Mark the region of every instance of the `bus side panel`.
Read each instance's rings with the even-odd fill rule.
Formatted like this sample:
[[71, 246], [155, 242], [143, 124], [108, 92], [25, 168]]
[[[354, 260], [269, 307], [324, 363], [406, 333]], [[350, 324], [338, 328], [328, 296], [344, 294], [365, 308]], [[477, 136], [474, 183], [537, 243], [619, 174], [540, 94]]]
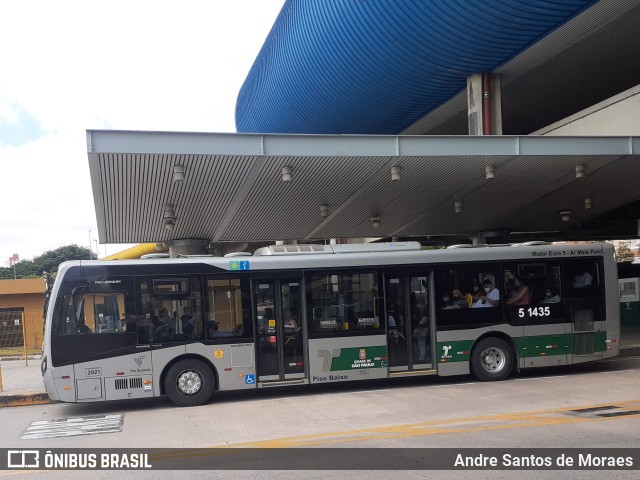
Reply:
[[309, 339], [309, 357], [310, 379], [311, 383], [327, 383], [339, 381], [362, 380], [388, 378], [388, 355], [385, 335], [371, 335], [369, 336], [356, 336]]
[[606, 349], [603, 357], [608, 358], [618, 356], [620, 348], [620, 328], [621, 322], [620, 301], [617, 266], [612, 255], [604, 255], [605, 286], [605, 306], [606, 304], [604, 329], [606, 333]]
[[571, 358], [571, 345], [572, 339], [571, 324], [564, 322], [562, 323], [552, 323], [526, 326], [526, 335], [519, 339], [515, 339], [520, 354], [520, 368], [535, 367], [541, 367], [563, 365], [569, 364], [568, 357]]
[[76, 402], [75, 387], [75, 379], [73, 365], [66, 365], [68, 366], [54, 367], [49, 367], [43, 377], [46, 391], [52, 400], [58, 400], [64, 402]]
[[176, 358], [186, 353], [186, 348], [184, 344], [180, 345], [177, 345], [160, 348], [155, 347], [150, 351], [151, 355], [153, 367], [153, 388], [154, 396], [160, 396], [163, 389], [162, 383], [162, 375], [166, 367], [170, 363]]
[[493, 331], [493, 327], [486, 327], [470, 330], [439, 330], [437, 333], [437, 341], [435, 353], [435, 362], [437, 365], [437, 371], [439, 376], [458, 375], [463, 375], [470, 374], [470, 360], [471, 350], [477, 337]]
[[254, 355], [255, 347], [253, 343], [230, 344], [220, 345], [207, 345], [200, 343], [187, 344], [187, 353], [197, 355], [207, 359], [216, 369], [218, 381], [217, 390], [230, 390], [249, 389], [257, 387]]
[[74, 366], [75, 386], [75, 402], [91, 402], [109, 400], [115, 400], [139, 398], [149, 398], [154, 396], [153, 387], [154, 382], [152, 369], [151, 352], [147, 350], [135, 354], [125, 355], [107, 359], [79, 363]]

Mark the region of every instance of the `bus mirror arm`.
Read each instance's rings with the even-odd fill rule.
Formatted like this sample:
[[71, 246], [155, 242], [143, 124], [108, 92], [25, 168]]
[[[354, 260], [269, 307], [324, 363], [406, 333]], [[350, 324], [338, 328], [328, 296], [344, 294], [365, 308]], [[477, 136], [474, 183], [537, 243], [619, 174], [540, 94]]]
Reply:
[[84, 299], [81, 299], [79, 303], [76, 308], [76, 322], [79, 323], [80, 323], [83, 312], [84, 306]]
[[83, 313], [84, 307], [84, 298], [79, 299], [77, 302], [74, 296], [74, 307], [75, 325], [78, 330], [84, 325], [84, 317]]
[[74, 312], [74, 320], [75, 326], [77, 331], [84, 330], [85, 326], [84, 311], [84, 307], [85, 299], [83, 295], [86, 289], [86, 286], [81, 286], [73, 289], [72, 294], [72, 301]]

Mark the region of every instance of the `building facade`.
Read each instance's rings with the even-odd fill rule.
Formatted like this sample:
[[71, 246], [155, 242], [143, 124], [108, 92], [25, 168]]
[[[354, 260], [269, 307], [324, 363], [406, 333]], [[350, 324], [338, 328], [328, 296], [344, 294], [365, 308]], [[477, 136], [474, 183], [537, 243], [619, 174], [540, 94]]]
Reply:
[[17, 354], [25, 344], [29, 348], [41, 348], [43, 339], [43, 325], [44, 283], [41, 278], [30, 279], [0, 280], [0, 353], [10, 353], [15, 349]]

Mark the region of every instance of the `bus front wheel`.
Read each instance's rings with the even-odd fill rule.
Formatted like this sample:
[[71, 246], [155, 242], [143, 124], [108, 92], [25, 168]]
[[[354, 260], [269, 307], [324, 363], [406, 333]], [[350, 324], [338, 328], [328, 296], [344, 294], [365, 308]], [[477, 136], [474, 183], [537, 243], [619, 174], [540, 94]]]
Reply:
[[215, 389], [215, 377], [210, 367], [200, 360], [194, 359], [185, 359], [179, 361], [169, 368], [165, 378], [165, 391], [172, 402], [179, 406], [196, 406], [204, 404], [209, 401], [213, 394]]
[[483, 381], [497, 381], [506, 379], [510, 374], [513, 368], [514, 357], [513, 352], [509, 344], [505, 341], [499, 338], [493, 337], [488, 337], [479, 341], [472, 351], [471, 360], [471, 369], [475, 377]]

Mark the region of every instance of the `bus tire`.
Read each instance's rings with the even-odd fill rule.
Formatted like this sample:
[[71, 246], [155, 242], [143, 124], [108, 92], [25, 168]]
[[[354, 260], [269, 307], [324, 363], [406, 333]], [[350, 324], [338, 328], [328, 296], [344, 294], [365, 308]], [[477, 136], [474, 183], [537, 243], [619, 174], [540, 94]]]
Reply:
[[194, 359], [185, 359], [179, 361], [170, 367], [165, 377], [165, 390], [168, 396], [173, 403], [179, 406], [195, 406], [202, 405], [209, 401], [215, 390], [215, 377], [210, 367], [200, 360]]
[[472, 351], [471, 358], [471, 369], [474, 376], [482, 381], [498, 381], [506, 379], [511, 373], [514, 363], [514, 358], [513, 351], [507, 342], [497, 337], [488, 337], [479, 341]]

